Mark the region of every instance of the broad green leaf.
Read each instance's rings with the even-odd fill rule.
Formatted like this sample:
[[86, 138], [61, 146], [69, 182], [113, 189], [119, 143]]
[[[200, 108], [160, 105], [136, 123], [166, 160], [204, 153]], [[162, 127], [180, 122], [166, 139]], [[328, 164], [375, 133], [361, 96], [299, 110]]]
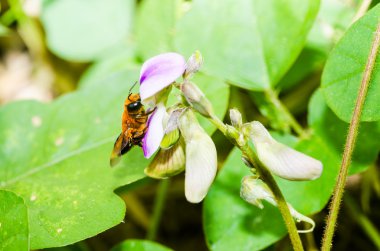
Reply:
[[278, 84], [278, 88], [282, 90], [286, 90], [291, 88], [296, 85], [311, 85], [306, 81], [310, 80], [306, 77], [315, 72], [319, 72], [323, 67], [327, 58], [328, 54], [339, 39], [351, 23], [358, 8], [358, 4], [349, 0], [322, 0], [318, 14], [312, 27], [308, 35], [305, 47], [290, 70], [285, 75]]
[[175, 35], [175, 24], [180, 15], [180, 6], [184, 0], [163, 0], [159, 1], [155, 0], [143, 0], [140, 5], [137, 13], [135, 30], [136, 36], [136, 44], [138, 53], [145, 59], [153, 56], [157, 54], [173, 50], [173, 39]]
[[28, 216], [27, 209], [22, 198], [21, 198], [12, 192], [0, 190], [0, 250], [9, 251], [29, 251], [29, 241], [28, 220]]
[[[322, 90], [326, 101], [328, 105], [339, 118], [347, 122], [351, 120], [352, 115], [358, 95], [359, 88], [366, 70], [366, 66], [376, 32], [380, 17], [380, 4], [371, 10], [357, 22], [352, 25], [331, 53], [325, 67], [322, 78]], [[380, 119], [380, 106], [379, 97], [380, 91], [380, 65], [376, 63], [372, 72], [370, 80], [370, 84], [364, 105], [361, 117], [361, 121], [375, 121]]]
[[189, 55], [197, 49], [201, 51], [205, 59], [204, 71], [208, 73], [223, 78], [240, 87], [252, 90], [262, 90], [276, 85], [295, 60], [303, 47], [308, 32], [313, 22], [318, 10], [319, 1], [311, 0], [300, 1], [296, 0], [271, 0], [267, 1], [255, 0], [230, 0], [224, 1], [212, 0], [208, 1], [196, 0], [189, 12], [180, 19], [176, 28], [175, 46], [183, 53]]
[[[206, 199], [204, 209], [204, 227], [207, 241], [211, 250], [233, 250], [233, 247], [242, 247], [238, 250], [260, 250], [270, 245], [283, 237], [286, 233], [285, 226], [277, 208], [271, 206], [266, 203], [263, 211], [243, 201], [239, 196], [240, 184], [242, 178], [250, 173], [245, 165], [241, 162], [241, 152], [234, 148], [212, 187]], [[294, 142], [294, 138], [290, 138], [296, 149], [312, 156], [322, 161], [324, 168], [322, 175], [319, 179], [312, 181], [295, 182], [276, 178], [277, 181], [287, 201], [291, 203], [296, 210], [306, 215], [315, 213], [322, 209], [327, 203], [333, 188], [338, 168], [339, 158], [332, 153], [330, 147], [319, 137], [315, 135], [311, 137], [298, 142]], [[289, 143], [289, 137], [285, 136], [285, 141]]]
[[[317, 90], [311, 99], [309, 104], [308, 123], [316, 134], [318, 134], [325, 142], [331, 146], [336, 156], [341, 156], [345, 143], [348, 130], [349, 124], [340, 120], [328, 107], [320, 90]], [[360, 125], [359, 132], [354, 152], [351, 166], [349, 170], [350, 174], [356, 173], [368, 168], [369, 165], [373, 164], [377, 157], [380, 150], [380, 122], [362, 122]]]
[[143, 158], [141, 149], [136, 147], [125, 157], [120, 165], [113, 169], [109, 168], [109, 157], [115, 140], [121, 129], [121, 114], [123, 110], [123, 103], [131, 85], [133, 76], [132, 75], [122, 84], [115, 82], [94, 86], [62, 97], [50, 104], [45, 104], [29, 101], [13, 103], [0, 108], [0, 156], [0, 188], [12, 191], [23, 198], [29, 210], [29, 218], [31, 249], [37, 249], [49, 247], [64, 246], [95, 235], [119, 223], [123, 220], [125, 212], [125, 203], [112, 192], [116, 188], [144, 177], [143, 170], [148, 162]]
[[172, 251], [172, 249], [166, 247], [154, 242], [146, 240], [128, 240], [119, 244], [110, 250], [113, 251]]
[[[105, 57], [91, 65], [82, 75], [79, 81], [79, 86], [83, 88], [91, 87], [95, 85], [102, 85], [105, 87], [111, 84], [116, 82], [122, 85], [130, 85], [139, 79], [139, 72], [140, 66], [135, 61], [134, 55], [134, 51], [127, 48], [120, 48], [113, 53]], [[133, 90], [134, 92], [137, 88]]]
[[90, 61], [99, 57], [114, 46], [127, 39], [131, 26], [134, 9], [134, 0], [111, 0], [107, 1], [97, 0], [88, 1], [84, 0], [68, 0], [62, 1], [44, 0], [42, 11], [41, 20], [46, 32], [47, 38], [47, 44], [50, 50], [62, 58], [75, 61]]

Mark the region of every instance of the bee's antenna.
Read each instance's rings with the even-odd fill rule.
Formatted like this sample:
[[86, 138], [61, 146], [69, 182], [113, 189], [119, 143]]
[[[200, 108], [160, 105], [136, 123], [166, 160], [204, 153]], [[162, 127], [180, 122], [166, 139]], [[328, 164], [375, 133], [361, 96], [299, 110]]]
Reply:
[[132, 89], [133, 89], [138, 82], [139, 81], [135, 81], [135, 82], [131, 87], [129, 91], [129, 94], [131, 94]]

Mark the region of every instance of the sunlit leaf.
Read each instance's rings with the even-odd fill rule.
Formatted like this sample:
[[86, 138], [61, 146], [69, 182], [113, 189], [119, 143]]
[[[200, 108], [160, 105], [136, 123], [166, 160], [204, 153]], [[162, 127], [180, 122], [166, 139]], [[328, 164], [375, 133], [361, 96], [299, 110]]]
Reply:
[[119, 244], [110, 250], [113, 251], [172, 251], [172, 249], [166, 247], [154, 242], [146, 240], [128, 240]]
[[[326, 104], [321, 91], [318, 90], [313, 96], [309, 104], [308, 122], [315, 133], [322, 137], [325, 142], [330, 145], [336, 156], [341, 156], [347, 136], [349, 124], [339, 119]], [[380, 122], [361, 122], [352, 161], [352, 165], [349, 170], [351, 174], [356, 173], [365, 169], [370, 165], [373, 164], [377, 157], [380, 150]]]
[[[376, 33], [376, 29], [379, 23], [380, 13], [380, 4], [371, 10], [351, 27], [346, 33], [331, 53], [324, 69], [322, 80], [322, 90], [328, 106], [336, 113], [339, 118], [347, 122], [351, 120], [352, 115], [358, 95], [359, 88], [366, 70], [366, 66], [370, 53], [372, 44]], [[364, 105], [361, 117], [361, 121], [375, 121], [380, 119], [380, 66], [377, 61], [370, 77], [370, 84]]]
[[159, 1], [155, 0], [145, 0], [140, 5], [137, 13], [136, 22], [136, 27], [135, 31], [136, 35], [136, 40], [137, 52], [145, 59], [149, 58], [157, 54], [169, 51], [173, 51], [173, 39], [175, 35], [175, 25], [180, 13], [180, 6], [183, 0], [163, 0]]
[[50, 50], [59, 56], [66, 59], [76, 61], [90, 61], [99, 57], [114, 46], [126, 39], [131, 29], [131, 24], [134, 11], [134, 0], [111, 0], [107, 1], [97, 0], [88, 1], [82, 0], [68, 0], [62, 1], [44, 0], [41, 18], [42, 23], [46, 31], [47, 39], [47, 44]]
[[9, 251], [29, 251], [29, 242], [28, 219], [27, 209], [23, 200], [15, 194], [13, 192], [0, 190], [0, 250]]
[[204, 70], [209, 74], [221, 77], [230, 81], [234, 84], [247, 89], [256, 90], [261, 90], [275, 85], [290, 67], [302, 49], [308, 32], [318, 11], [318, 1], [312, 0], [299, 1], [295, 0], [288, 1], [280, 0], [260, 1], [262, 0], [238, 1], [231, 0], [225, 1], [212, 0], [208, 1], [193, 1], [193, 7], [180, 19], [176, 28], [175, 46], [183, 53], [189, 54], [198, 49], [203, 53], [205, 60]]
[[24, 199], [29, 211], [31, 248], [35, 249], [66, 245], [95, 235], [119, 223], [123, 220], [125, 212], [125, 203], [112, 192], [116, 188], [144, 177], [143, 170], [147, 163], [143, 157], [141, 149], [137, 146], [124, 158], [122, 163], [112, 170], [109, 166], [109, 157], [115, 140], [121, 129], [121, 114], [123, 110], [123, 102], [135, 76], [131, 75], [129, 79], [125, 79], [125, 84], [114, 82], [102, 85], [97, 85], [62, 97], [50, 104], [45, 104], [29, 101], [13, 103], [2, 107], [0, 113], [0, 155], [5, 157], [0, 158], [0, 188], [13, 191]]

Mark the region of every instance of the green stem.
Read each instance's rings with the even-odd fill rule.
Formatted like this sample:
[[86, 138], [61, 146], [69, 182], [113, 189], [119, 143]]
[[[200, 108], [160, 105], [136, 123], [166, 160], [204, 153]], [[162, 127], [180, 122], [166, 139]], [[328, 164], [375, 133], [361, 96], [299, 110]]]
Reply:
[[[238, 144], [241, 143], [237, 141], [239, 137], [237, 136], [238, 132], [234, 131], [231, 133], [228, 129], [234, 130], [234, 127], [228, 127], [221, 121], [216, 117], [212, 117], [210, 120], [219, 130], [231, 140], [233, 144], [237, 146], [242, 152], [243, 156], [256, 168], [258, 173], [262, 179], [266, 183], [273, 193], [279, 209], [282, 216], [285, 222], [286, 227], [288, 231], [294, 250], [299, 251], [304, 250], [302, 244], [301, 240], [299, 235], [294, 221], [289, 209], [288, 205], [277, 184], [275, 180], [271, 174], [265, 166], [258, 158], [254, 151], [249, 147], [248, 143], [242, 144]], [[231, 134], [235, 134], [236, 135], [231, 137]]]
[[264, 92], [267, 98], [278, 112], [278, 114], [281, 114], [283, 120], [295, 131], [298, 136], [302, 137], [306, 137], [306, 133], [302, 127], [284, 105], [279, 98], [277, 93], [272, 89], [266, 89]]
[[161, 180], [159, 184], [157, 194], [154, 205], [153, 213], [150, 225], [148, 230], [147, 237], [148, 240], [155, 240], [156, 238], [157, 232], [161, 219], [164, 206], [170, 182], [169, 178], [164, 180]]
[[373, 242], [376, 246], [378, 251], [379, 249], [380, 251], [380, 234], [378, 230], [376, 228], [366, 216], [366, 215], [361, 212], [358, 207], [355, 203], [351, 196], [345, 195], [345, 196], [344, 200], [345, 204], [349, 210], [352, 217], [359, 225], [368, 236]]
[[368, 57], [367, 63], [360, 87], [358, 96], [346, 139], [346, 143], [341, 164], [338, 179], [334, 191], [327, 220], [327, 225], [324, 232], [324, 236], [322, 242], [322, 250], [327, 251], [331, 249], [332, 241], [343, 194], [346, 181], [348, 170], [355, 145], [360, 122], [360, 118], [363, 108], [364, 103], [370, 83], [370, 80], [377, 56], [380, 43], [380, 23], [379, 23], [376, 30], [370, 53]]

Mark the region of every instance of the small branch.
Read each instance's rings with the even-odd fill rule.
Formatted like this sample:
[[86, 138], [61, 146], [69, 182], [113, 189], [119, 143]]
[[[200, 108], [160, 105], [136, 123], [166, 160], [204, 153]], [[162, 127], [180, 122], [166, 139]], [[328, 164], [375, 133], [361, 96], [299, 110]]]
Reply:
[[238, 143], [236, 138], [228, 137], [229, 132], [226, 125], [216, 117], [212, 117], [210, 120], [228, 139], [242, 151], [243, 156], [247, 158], [250, 163], [255, 167], [262, 180], [266, 183], [273, 193], [279, 209], [282, 216], [285, 222], [286, 227], [288, 231], [292, 243], [294, 251], [304, 251], [303, 246], [294, 221], [289, 209], [288, 205], [277, 184], [275, 180], [271, 174], [267, 169], [263, 163], [259, 160], [257, 156], [247, 143], [243, 145], [241, 145]]
[[157, 194], [154, 205], [153, 213], [146, 238], [149, 240], [155, 240], [157, 235], [157, 233], [161, 219], [164, 206], [170, 182], [170, 180], [169, 179], [165, 179], [160, 181], [158, 188]]
[[330, 206], [329, 214], [327, 220], [327, 224], [322, 242], [322, 250], [327, 251], [331, 249], [333, 236], [344, 190], [348, 170], [351, 160], [357, 137], [360, 121], [360, 119], [364, 103], [370, 83], [372, 73], [375, 63], [380, 43], [380, 23], [379, 23], [376, 30], [370, 53], [368, 57], [367, 63], [361, 85], [353, 114], [349, 128], [339, 174]]
[[266, 89], [264, 93], [269, 101], [273, 104], [274, 108], [277, 110], [278, 114], [281, 114], [282, 118], [294, 131], [297, 135], [303, 138], [307, 137], [306, 136], [306, 133], [302, 127], [284, 105], [279, 98], [277, 93], [272, 89]]

